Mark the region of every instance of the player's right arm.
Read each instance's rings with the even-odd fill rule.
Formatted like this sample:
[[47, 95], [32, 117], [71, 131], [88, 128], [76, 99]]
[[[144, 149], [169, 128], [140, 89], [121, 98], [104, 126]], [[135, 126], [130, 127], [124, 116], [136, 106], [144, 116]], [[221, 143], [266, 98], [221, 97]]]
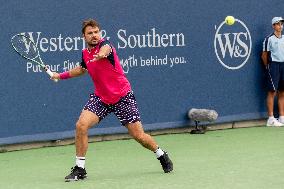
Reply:
[[263, 64], [266, 66], [268, 65], [268, 52], [267, 51], [263, 51], [261, 56]]
[[65, 79], [67, 79], [80, 76], [86, 73], [87, 71], [86, 69], [81, 66], [78, 66], [68, 71], [61, 73], [59, 73], [53, 72], [53, 76], [51, 78], [52, 80], [56, 79], [60, 80]]
[[266, 67], [269, 63], [269, 59], [268, 61], [270, 48], [269, 43], [269, 37], [266, 37], [263, 43], [263, 49], [261, 57], [262, 61], [265, 66]]
[[82, 54], [82, 60], [79, 66], [76, 67], [68, 71], [62, 72], [64, 73], [59, 73], [53, 72], [53, 76], [50, 78], [53, 80], [57, 79], [58, 80], [67, 79], [80, 76], [86, 73], [87, 71], [87, 67], [85, 62], [83, 58], [83, 52]]

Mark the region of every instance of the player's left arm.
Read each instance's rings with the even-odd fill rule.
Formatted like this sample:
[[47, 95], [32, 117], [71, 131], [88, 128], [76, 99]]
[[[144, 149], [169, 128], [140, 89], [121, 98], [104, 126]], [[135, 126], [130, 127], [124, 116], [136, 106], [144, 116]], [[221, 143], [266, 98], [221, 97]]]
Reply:
[[95, 55], [95, 60], [97, 60], [108, 57], [112, 51], [112, 49], [110, 45], [109, 44], [105, 44], [107, 45], [102, 46], [99, 51], [99, 53]]

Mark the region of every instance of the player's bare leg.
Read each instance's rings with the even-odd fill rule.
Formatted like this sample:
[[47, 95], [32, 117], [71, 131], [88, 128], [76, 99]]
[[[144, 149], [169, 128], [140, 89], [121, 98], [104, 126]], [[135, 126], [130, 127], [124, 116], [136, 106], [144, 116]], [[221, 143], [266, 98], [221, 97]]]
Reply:
[[[284, 125], [275, 118], [274, 117], [273, 111], [274, 107], [274, 99], [277, 93], [274, 91], [269, 91], [267, 95], [267, 105], [268, 115], [269, 117], [267, 121], [267, 126], [282, 126]], [[279, 111], [280, 115], [284, 115], [283, 112], [282, 104], [284, 99], [283, 98], [283, 94], [281, 95], [279, 95], [278, 98]]]
[[76, 124], [76, 135], [75, 139], [76, 151], [76, 156], [81, 157], [85, 157], [88, 147], [88, 129], [95, 125], [99, 122], [99, 117], [95, 114], [87, 110], [83, 110]]
[[144, 147], [154, 152], [155, 152], [156, 155], [158, 160], [160, 160], [160, 162], [165, 173], [168, 173], [172, 171], [173, 169], [173, 164], [169, 157], [168, 156], [167, 152], [165, 152], [159, 148], [157, 144], [153, 138], [149, 134], [145, 133], [141, 123], [140, 121], [136, 121], [138, 122], [126, 124], [126, 128], [127, 128], [130, 135], [138, 142]]
[[278, 99], [279, 115], [279, 122], [283, 124], [284, 124], [284, 91], [279, 91], [278, 94]]
[[284, 116], [284, 91], [279, 91], [278, 94], [278, 100], [279, 114], [280, 116]]
[[95, 125], [99, 122], [99, 117], [95, 114], [87, 110], [83, 110], [76, 124], [76, 135], [75, 139], [76, 153], [76, 165], [73, 169], [72, 167], [71, 173], [67, 176], [65, 177], [65, 181], [69, 182], [70, 181], [76, 181], [81, 179], [81, 180], [85, 179], [87, 174], [84, 165], [85, 167], [85, 157], [88, 147], [88, 129]]
[[274, 104], [274, 100], [276, 93], [275, 91], [269, 91], [267, 95], [267, 106], [268, 116], [271, 117], [269, 116], [274, 116], [273, 113]]
[[141, 123], [142, 122], [138, 121], [134, 123], [130, 123], [126, 125], [126, 129], [127, 128], [130, 135], [138, 142], [143, 146], [148, 149], [154, 152], [157, 150], [158, 146], [157, 144], [151, 136], [145, 133]]

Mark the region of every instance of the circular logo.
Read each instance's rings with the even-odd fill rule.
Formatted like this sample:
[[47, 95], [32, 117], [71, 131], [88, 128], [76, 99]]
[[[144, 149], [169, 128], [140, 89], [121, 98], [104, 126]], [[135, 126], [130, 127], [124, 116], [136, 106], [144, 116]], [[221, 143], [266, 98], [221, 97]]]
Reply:
[[216, 30], [214, 42], [215, 53], [219, 62], [226, 68], [233, 70], [239, 69], [245, 65], [249, 58], [251, 53], [252, 44], [251, 37], [250, 33], [247, 27], [241, 20], [235, 19], [235, 24], [230, 26], [225, 24], [225, 21], [222, 22]]

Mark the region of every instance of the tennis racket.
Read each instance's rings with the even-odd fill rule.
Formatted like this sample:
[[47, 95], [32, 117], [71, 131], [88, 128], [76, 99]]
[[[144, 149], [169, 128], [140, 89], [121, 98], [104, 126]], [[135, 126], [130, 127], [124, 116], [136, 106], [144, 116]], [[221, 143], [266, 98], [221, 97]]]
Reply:
[[[53, 75], [53, 74], [50, 70], [43, 62], [40, 56], [39, 51], [34, 42], [28, 37], [22, 34], [15, 34], [11, 39], [11, 43], [15, 51], [24, 58], [33, 62], [37, 64], [46, 71], [46, 72], [51, 78]], [[59, 81], [57, 80], [59, 79], [54, 79], [55, 82]]]

